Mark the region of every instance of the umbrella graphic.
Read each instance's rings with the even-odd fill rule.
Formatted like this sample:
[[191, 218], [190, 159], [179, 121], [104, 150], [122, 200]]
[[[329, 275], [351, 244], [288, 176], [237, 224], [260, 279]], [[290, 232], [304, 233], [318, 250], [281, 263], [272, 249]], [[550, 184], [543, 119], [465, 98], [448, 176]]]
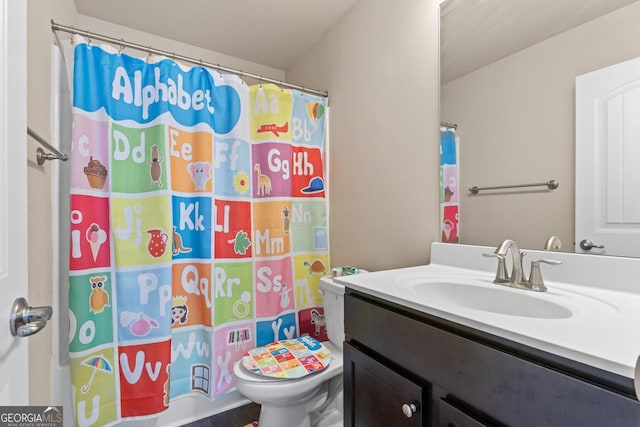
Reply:
[[113, 373], [113, 370], [108, 360], [101, 354], [99, 355], [88, 358], [81, 362], [81, 365], [87, 366], [93, 368], [93, 371], [89, 380], [87, 384], [82, 386], [81, 390], [83, 394], [88, 392], [91, 386], [94, 379], [95, 375], [98, 370], [109, 373]]

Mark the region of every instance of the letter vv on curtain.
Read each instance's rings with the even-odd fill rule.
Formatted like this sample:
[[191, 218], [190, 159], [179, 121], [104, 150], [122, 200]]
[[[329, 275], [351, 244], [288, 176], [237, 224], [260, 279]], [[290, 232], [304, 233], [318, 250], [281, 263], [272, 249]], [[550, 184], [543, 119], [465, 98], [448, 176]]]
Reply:
[[160, 413], [177, 397], [196, 392], [212, 399], [233, 388], [232, 366], [250, 348], [305, 334], [326, 341], [319, 278], [328, 271], [327, 205], [324, 176], [326, 100], [269, 85], [248, 87], [238, 78], [199, 67], [187, 68], [168, 59], [144, 61], [88, 44], [76, 37], [73, 84], [73, 145], [71, 171], [70, 354], [76, 422], [81, 425], [110, 425], [122, 419]]

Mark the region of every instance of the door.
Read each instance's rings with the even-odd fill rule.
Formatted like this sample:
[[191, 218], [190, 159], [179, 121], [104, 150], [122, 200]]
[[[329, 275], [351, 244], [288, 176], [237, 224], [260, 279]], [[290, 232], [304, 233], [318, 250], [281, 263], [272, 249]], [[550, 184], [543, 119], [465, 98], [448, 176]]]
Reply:
[[422, 387], [372, 358], [351, 345], [344, 342], [344, 425], [355, 427], [419, 427], [425, 425], [426, 416], [423, 404]]
[[640, 257], [640, 58], [638, 58], [576, 77], [576, 163], [575, 236], [576, 252], [608, 255]]
[[26, 1], [0, 0], [0, 296], [0, 406], [9, 405], [28, 405], [28, 343], [26, 339], [12, 336], [9, 329], [9, 314], [15, 298], [27, 296], [27, 190], [26, 119]]

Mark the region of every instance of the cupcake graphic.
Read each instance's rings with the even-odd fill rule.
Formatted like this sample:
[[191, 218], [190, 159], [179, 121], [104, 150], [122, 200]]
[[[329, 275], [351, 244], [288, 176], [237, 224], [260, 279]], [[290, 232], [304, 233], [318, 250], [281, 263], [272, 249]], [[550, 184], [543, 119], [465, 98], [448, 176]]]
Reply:
[[449, 202], [451, 199], [453, 195], [453, 191], [447, 186], [444, 190], [444, 200], [445, 202]]
[[84, 172], [87, 178], [89, 184], [91, 188], [99, 189], [103, 189], [106, 180], [107, 174], [107, 170], [105, 166], [101, 164], [100, 160], [92, 158], [94, 157], [90, 156], [89, 163], [84, 168]]

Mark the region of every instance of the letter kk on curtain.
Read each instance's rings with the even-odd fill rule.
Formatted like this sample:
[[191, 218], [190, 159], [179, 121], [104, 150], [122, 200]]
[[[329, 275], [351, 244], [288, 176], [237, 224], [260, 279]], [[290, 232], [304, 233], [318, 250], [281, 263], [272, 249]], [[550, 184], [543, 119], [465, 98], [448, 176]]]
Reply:
[[267, 85], [247, 87], [239, 78], [200, 67], [187, 67], [165, 58], [136, 59], [107, 47], [91, 46], [76, 36], [73, 84], [73, 143], [71, 171], [70, 354], [76, 422], [81, 425], [109, 425], [126, 418], [152, 415], [167, 409], [172, 398], [196, 392], [212, 399], [233, 388], [232, 366], [250, 348], [306, 334], [326, 341], [319, 278], [329, 271], [326, 187], [324, 174], [326, 99]]

